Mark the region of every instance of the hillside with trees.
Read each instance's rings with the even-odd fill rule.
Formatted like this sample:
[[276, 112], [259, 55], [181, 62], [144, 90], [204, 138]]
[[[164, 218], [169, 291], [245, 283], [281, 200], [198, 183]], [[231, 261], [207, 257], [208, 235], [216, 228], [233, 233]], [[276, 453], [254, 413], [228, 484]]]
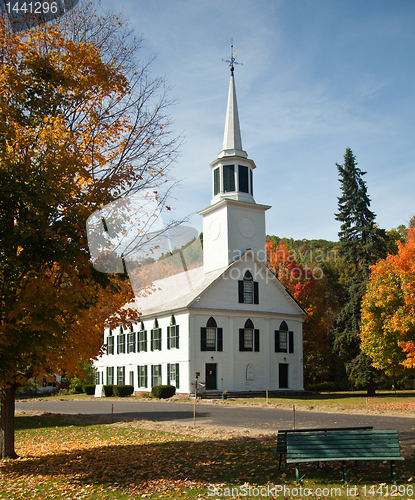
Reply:
[[275, 236], [267, 236], [267, 265], [308, 313], [303, 326], [304, 348], [304, 377], [306, 386], [324, 386], [340, 389], [366, 388], [369, 395], [374, 395], [376, 387], [395, 387], [397, 377], [413, 379], [415, 375], [413, 358], [415, 341], [413, 272], [415, 264], [415, 255], [413, 250], [415, 217], [411, 219], [408, 227], [401, 225], [388, 231], [377, 227], [375, 214], [370, 210], [370, 203], [363, 171], [359, 169], [353, 152], [348, 147], [344, 156], [344, 165], [337, 165], [342, 195], [338, 199], [338, 212], [334, 217], [340, 222], [339, 241], [335, 242], [324, 240], [297, 240]]

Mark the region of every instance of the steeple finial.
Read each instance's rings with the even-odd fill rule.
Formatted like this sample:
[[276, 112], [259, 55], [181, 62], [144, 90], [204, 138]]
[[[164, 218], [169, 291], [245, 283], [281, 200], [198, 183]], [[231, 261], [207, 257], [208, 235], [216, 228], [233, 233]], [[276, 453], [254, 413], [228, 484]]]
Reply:
[[223, 59], [223, 61], [228, 63], [231, 71], [231, 75], [233, 76], [234, 72], [234, 65], [237, 64], [243, 64], [236, 61], [236, 57], [239, 52], [239, 50], [238, 50], [234, 52], [233, 49], [233, 39], [231, 39], [231, 54], [230, 59], [227, 60]]

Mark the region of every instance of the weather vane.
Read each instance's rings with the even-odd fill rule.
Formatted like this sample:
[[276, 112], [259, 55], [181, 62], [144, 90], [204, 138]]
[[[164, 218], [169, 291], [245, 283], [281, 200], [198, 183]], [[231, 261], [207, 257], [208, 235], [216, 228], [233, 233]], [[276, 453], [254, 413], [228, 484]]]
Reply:
[[228, 63], [231, 71], [232, 76], [233, 75], [234, 69], [234, 65], [237, 64], [243, 64], [236, 61], [236, 57], [239, 52], [239, 50], [238, 50], [234, 52], [233, 49], [233, 39], [231, 39], [231, 55], [229, 60], [222, 59], [223, 61]]

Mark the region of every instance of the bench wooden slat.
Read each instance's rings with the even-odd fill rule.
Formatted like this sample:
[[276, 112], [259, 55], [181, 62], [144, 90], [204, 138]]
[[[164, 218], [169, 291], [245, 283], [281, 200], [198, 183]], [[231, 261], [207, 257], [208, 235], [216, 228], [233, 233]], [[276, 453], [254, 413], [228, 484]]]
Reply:
[[347, 484], [347, 472], [345, 464], [345, 460], [390, 460], [392, 479], [396, 485], [395, 460], [404, 460], [400, 453], [398, 431], [380, 431], [368, 429], [357, 430], [351, 429], [340, 432], [333, 430], [304, 432], [300, 434], [290, 433], [285, 433], [287, 450], [285, 459], [285, 463], [296, 463], [296, 478], [299, 483], [299, 472], [297, 463], [301, 463], [313, 461], [332, 461], [339, 460], [343, 461], [343, 471], [345, 484]]

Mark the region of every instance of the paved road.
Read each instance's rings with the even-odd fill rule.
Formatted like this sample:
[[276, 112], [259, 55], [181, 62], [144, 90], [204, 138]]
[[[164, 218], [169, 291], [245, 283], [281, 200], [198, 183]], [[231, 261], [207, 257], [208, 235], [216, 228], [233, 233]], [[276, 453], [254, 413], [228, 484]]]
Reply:
[[[110, 417], [114, 404], [114, 419], [141, 419], [160, 422], [167, 421], [189, 425], [193, 425], [193, 412], [194, 406], [192, 402], [171, 403], [162, 402], [107, 400], [72, 401], [35, 401], [34, 405], [30, 400], [16, 403], [16, 410], [32, 410], [32, 403], [34, 410], [69, 414], [86, 414]], [[196, 407], [198, 425], [245, 428], [260, 431], [272, 432], [281, 429], [291, 429], [293, 424], [293, 410], [233, 405], [211, 404], [203, 402]], [[329, 413], [317, 412], [306, 410], [296, 410], [296, 428], [340, 427], [372, 425], [376, 429], [395, 429], [402, 432], [415, 431], [415, 419], [406, 417], [396, 417], [365, 414]]]

